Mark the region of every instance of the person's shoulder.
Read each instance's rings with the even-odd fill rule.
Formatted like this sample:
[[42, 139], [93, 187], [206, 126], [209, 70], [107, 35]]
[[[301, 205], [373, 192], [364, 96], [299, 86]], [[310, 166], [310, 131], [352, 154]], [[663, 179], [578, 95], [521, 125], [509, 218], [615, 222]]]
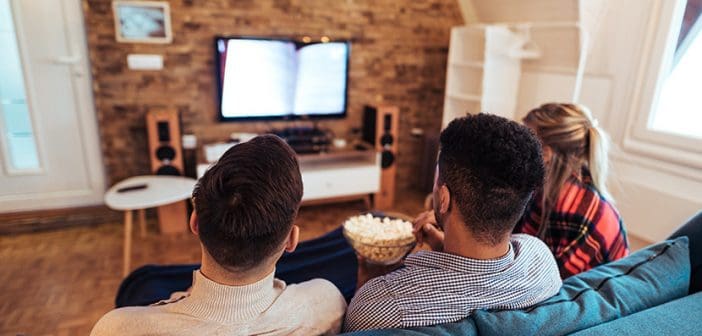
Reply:
[[606, 222], [612, 225], [617, 225], [621, 224], [622, 220], [621, 216], [613, 201], [609, 200], [605, 198], [601, 198], [601, 205], [598, 210], [599, 212], [599, 222]]
[[513, 245], [517, 244], [520, 246], [524, 246], [529, 249], [539, 249], [544, 248], [548, 249], [545, 243], [540, 239], [534, 236], [528, 234], [522, 233], [518, 233], [516, 234], [512, 234], [511, 241]]
[[535, 268], [541, 269], [544, 274], [549, 272], [556, 275], [559, 274], [557, 263], [555, 258], [549, 247], [539, 238], [526, 234], [513, 234], [511, 239], [512, 246], [515, 251], [515, 256], [518, 261], [523, 264], [528, 264]]
[[382, 276], [371, 279], [357, 291], [350, 303], [347, 311], [344, 326], [345, 332], [369, 329], [388, 328], [399, 327], [401, 318], [399, 309], [393, 295], [388, 291], [386, 277], [388, 276]]
[[288, 285], [286, 291], [293, 291], [297, 293], [312, 294], [323, 297], [334, 299], [339, 299], [343, 300], [343, 296], [339, 290], [334, 284], [327, 280], [319, 278], [315, 278], [307, 281], [295, 284]]
[[398, 293], [393, 293], [388, 287], [388, 275], [372, 278], [364, 284], [361, 288], [357, 290], [349, 305], [348, 314], [353, 310], [381, 310], [390, 309], [396, 306], [395, 298], [401, 295]]
[[[564, 183], [560, 189], [559, 198], [557, 205], [561, 207], [560, 211], [567, 210], [562, 207], [578, 207], [582, 204], [588, 204], [602, 200], [603, 198], [589, 176], [589, 175], [578, 176], [576, 175], [571, 175]], [[564, 200], [569, 200], [566, 202], [562, 201]]]
[[570, 212], [574, 212], [581, 215], [573, 218], [581, 218], [587, 221], [591, 226], [610, 225], [618, 225], [621, 221], [621, 217], [615, 206], [614, 202], [603, 195], [592, 182], [590, 179], [588, 182], [580, 185], [579, 189], [572, 191], [572, 197], [573, 201], [567, 203], [572, 204]]
[[518, 259], [525, 260], [533, 260], [556, 265], [555, 258], [549, 247], [540, 239], [534, 236], [526, 234], [513, 234], [511, 237], [511, 241], [512, 247], [515, 251], [515, 255]]
[[287, 295], [292, 295], [297, 302], [305, 301], [313, 307], [331, 312], [340, 312], [342, 315], [346, 308], [346, 301], [338, 288], [332, 283], [325, 279], [318, 278], [295, 284], [289, 285], [285, 291]]
[[146, 326], [145, 322], [151, 314], [155, 313], [157, 311], [152, 307], [125, 307], [110, 311], [101, 318], [100, 318], [91, 331], [91, 336], [110, 335], [139, 335], [141, 330]]
[[[303, 282], [287, 286], [279, 300], [286, 303], [280, 307], [297, 307], [300, 309], [295, 309], [297, 314], [308, 315], [303, 317], [304, 324], [313, 329], [319, 334], [338, 333], [340, 329], [347, 306], [345, 299], [337, 287], [332, 283], [325, 279], [314, 279]], [[286, 310], [285, 314], [291, 313]]]

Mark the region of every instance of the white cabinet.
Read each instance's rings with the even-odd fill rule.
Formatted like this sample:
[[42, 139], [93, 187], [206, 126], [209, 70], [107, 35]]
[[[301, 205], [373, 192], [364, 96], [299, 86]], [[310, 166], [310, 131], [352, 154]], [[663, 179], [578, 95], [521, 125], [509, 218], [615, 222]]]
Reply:
[[304, 190], [303, 197], [303, 201], [307, 201], [358, 195], [358, 196], [372, 194], [378, 192], [380, 188], [380, 170], [378, 166], [373, 164], [359, 164], [343, 167], [339, 166], [335, 167], [331, 166], [327, 167], [308, 168], [302, 167], [302, 175]]
[[482, 90], [483, 72], [485, 57], [485, 34], [482, 26], [464, 26], [462, 27], [455, 27], [451, 30], [449, 54], [448, 59], [442, 128], [446, 127], [451, 120], [465, 115], [481, 112], [483, 108], [482, 103]]
[[[299, 155], [299, 159], [304, 191], [302, 201], [316, 201], [328, 199], [358, 197], [362, 198], [380, 191], [380, 179], [381, 171], [379, 153], [369, 150], [367, 151], [350, 151], [316, 154]], [[211, 164], [199, 164], [198, 169], [198, 177], [202, 176]]]

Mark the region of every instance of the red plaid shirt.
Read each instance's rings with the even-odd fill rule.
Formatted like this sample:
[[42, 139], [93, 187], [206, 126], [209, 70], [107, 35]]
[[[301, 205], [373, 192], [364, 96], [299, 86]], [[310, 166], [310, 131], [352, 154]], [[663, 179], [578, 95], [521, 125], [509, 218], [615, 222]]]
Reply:
[[[572, 176], [568, 179], [561, 190], [558, 201], [549, 217], [550, 225], [545, 234], [544, 241], [555, 256], [562, 279], [585, 271], [604, 263], [619, 259], [628, 255], [629, 251], [626, 234], [621, 217], [613, 205], [603, 198], [595, 188], [588, 172], [583, 168], [582, 177]], [[515, 228], [514, 233], [524, 233], [537, 236], [542, 216], [541, 201], [541, 195], [537, 193], [528, 206], [526, 212]]]

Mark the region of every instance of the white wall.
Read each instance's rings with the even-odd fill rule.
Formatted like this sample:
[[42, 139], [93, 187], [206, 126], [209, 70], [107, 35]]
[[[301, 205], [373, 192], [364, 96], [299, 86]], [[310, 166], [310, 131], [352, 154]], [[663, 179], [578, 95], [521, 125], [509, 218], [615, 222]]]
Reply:
[[[632, 150], [628, 143], [635, 114], [650, 113], [643, 98], [654, 94], [653, 89], [640, 88], [647, 76], [657, 70], [649, 58], [643, 56], [657, 54], [655, 44], [651, 43], [653, 35], [665, 27], [649, 27], [650, 20], [660, 14], [662, 0], [618, 0], [606, 2], [600, 28], [591, 39], [592, 50], [587, 64], [580, 102], [590, 107], [611, 136], [616, 147], [612, 156], [613, 174], [610, 184], [629, 233], [650, 241], [658, 241], [668, 236], [679, 224], [702, 208], [702, 169], [656, 158], [657, 154], [639, 150]], [[562, 74], [524, 73], [521, 80], [521, 89], [518, 107], [518, 115], [543, 102], [545, 98], [568, 101], [569, 91], [558, 92], [572, 79], [572, 74]]]

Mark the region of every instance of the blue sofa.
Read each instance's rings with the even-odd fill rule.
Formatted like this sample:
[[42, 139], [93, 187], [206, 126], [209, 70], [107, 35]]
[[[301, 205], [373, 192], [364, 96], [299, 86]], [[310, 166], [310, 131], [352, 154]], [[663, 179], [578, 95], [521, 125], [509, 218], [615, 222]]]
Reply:
[[[625, 258], [566, 279], [560, 292], [555, 296], [528, 309], [495, 311], [479, 310], [469, 317], [460, 321], [436, 326], [405, 329], [400, 332], [404, 335], [562, 335], [574, 333], [586, 335], [621, 334], [639, 335], [656, 334], [668, 334], [674, 331], [676, 335], [700, 335], [694, 320], [702, 321], [702, 292], [688, 295], [690, 275], [689, 248], [687, 236], [650, 246]], [[374, 330], [346, 334], [355, 336], [372, 335], [396, 335], [400, 330]]]
[[[364, 331], [347, 334], [352, 335], [562, 335], [568, 334], [587, 335], [615, 334], [620, 335], [657, 335], [664, 334], [701, 335], [696, 321], [702, 321], [702, 293], [699, 288], [702, 277], [702, 211], [667, 240], [650, 246], [627, 257], [566, 279], [561, 290], [556, 296], [527, 309], [494, 311], [480, 310], [460, 321], [429, 327]], [[356, 259], [353, 251], [343, 238], [339, 229], [325, 236], [301, 244], [296, 253], [284, 256], [277, 267], [276, 276], [291, 284], [316, 277], [325, 278], [336, 284], [349, 301], [354, 292], [356, 279]], [[133, 272], [121, 285], [116, 300], [116, 307], [149, 304], [168, 297], [171, 292], [183, 290], [190, 286], [193, 272], [199, 264], [174, 266], [145, 266]]]
[[652, 245], [627, 257], [566, 279], [560, 292], [555, 296], [528, 309], [496, 311], [479, 310], [469, 317], [460, 321], [436, 326], [397, 330], [379, 330], [355, 332], [346, 335], [473, 335], [606, 335], [702, 335], [699, 324], [702, 320], [702, 211], [689, 220], [666, 241]]

